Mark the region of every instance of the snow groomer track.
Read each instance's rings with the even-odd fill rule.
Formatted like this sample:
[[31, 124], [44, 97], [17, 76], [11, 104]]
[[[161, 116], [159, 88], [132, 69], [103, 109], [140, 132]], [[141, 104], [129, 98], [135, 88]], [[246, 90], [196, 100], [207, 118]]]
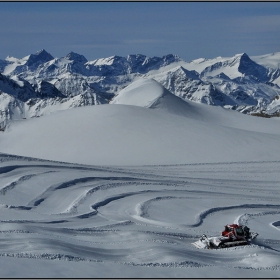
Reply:
[[[31, 260], [37, 259], [67, 263], [101, 263], [109, 268], [113, 264], [121, 265], [125, 269], [136, 267], [156, 267], [164, 270], [162, 275], [174, 275], [174, 269], [203, 269], [211, 266], [211, 270], [220, 269], [241, 269], [255, 271], [275, 271], [270, 276], [279, 275], [280, 246], [279, 242], [280, 232], [280, 162], [255, 162], [200, 164], [124, 167], [89, 166], [39, 160], [4, 154], [0, 154], [0, 260], [22, 258]], [[251, 245], [217, 250], [199, 250], [190, 244], [204, 234], [211, 236], [218, 236], [226, 224], [234, 222], [245, 224], [259, 235]], [[195, 275], [199, 276], [199, 270]]]

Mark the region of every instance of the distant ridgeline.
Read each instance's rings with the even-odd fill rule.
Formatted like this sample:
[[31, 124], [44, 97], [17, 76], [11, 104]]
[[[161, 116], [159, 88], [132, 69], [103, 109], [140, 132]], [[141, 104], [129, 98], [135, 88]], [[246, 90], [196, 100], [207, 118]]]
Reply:
[[211, 59], [200, 58], [187, 63], [178, 56], [170, 54], [162, 57], [149, 57], [139, 54], [124, 57], [116, 56], [89, 61], [82, 55], [72, 52], [61, 58], [55, 58], [44, 49], [34, 54], [29, 55], [20, 59], [8, 56], [5, 60], [0, 60], [0, 124], [2, 131], [10, 120], [18, 120], [40, 116], [59, 110], [64, 110], [75, 107], [104, 104], [108, 104], [122, 89], [141, 77], [155, 79], [173, 94], [183, 99], [215, 106], [219, 106], [247, 114], [264, 117], [279, 116], [280, 112], [280, 52], [259, 56], [250, 57], [245, 53], [236, 55], [232, 57], [219, 57]]

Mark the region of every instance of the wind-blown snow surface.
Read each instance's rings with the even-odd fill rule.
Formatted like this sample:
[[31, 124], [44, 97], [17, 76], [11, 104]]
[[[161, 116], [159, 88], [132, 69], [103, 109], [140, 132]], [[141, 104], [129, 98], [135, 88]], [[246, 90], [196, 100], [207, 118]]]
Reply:
[[[279, 235], [280, 193], [279, 189], [280, 175], [279, 121], [275, 119], [262, 119], [215, 107], [184, 101], [173, 95], [154, 80], [142, 79], [121, 91], [112, 104], [78, 108], [38, 118], [13, 122], [8, 129], [0, 134], [0, 237], [1, 277], [199, 277], [279, 277], [279, 262], [280, 254]], [[204, 233], [210, 236], [220, 235], [225, 224], [234, 222], [246, 225], [260, 234], [251, 245], [219, 250], [200, 250], [190, 245]], [[153, 91], [150, 99], [148, 91]], [[58, 161], [48, 161], [34, 157]], [[139, 105], [139, 96], [143, 97]]]

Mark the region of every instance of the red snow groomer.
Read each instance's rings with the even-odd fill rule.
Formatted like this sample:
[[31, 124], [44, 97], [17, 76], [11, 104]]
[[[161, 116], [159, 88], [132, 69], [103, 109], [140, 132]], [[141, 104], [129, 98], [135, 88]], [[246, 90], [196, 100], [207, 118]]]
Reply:
[[209, 237], [209, 238], [204, 234], [197, 242], [191, 243], [195, 246], [200, 249], [206, 248], [211, 249], [215, 248], [214, 249], [231, 247], [235, 246], [246, 245], [258, 235], [257, 233], [251, 232], [250, 233], [250, 229], [246, 226], [240, 226], [236, 224], [229, 224], [231, 225], [226, 225], [224, 231], [222, 232], [222, 236], [218, 237]]
[[222, 233], [223, 238], [224, 236], [224, 243], [226, 242], [245, 241], [249, 238], [250, 232], [248, 227], [243, 227], [236, 224], [230, 224], [232, 225], [227, 225], [226, 224], [225, 229]]

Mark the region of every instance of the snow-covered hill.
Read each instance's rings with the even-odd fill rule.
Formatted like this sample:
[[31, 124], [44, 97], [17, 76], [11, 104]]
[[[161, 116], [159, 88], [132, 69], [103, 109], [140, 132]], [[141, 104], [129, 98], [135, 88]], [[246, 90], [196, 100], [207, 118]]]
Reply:
[[186, 101], [172, 94], [156, 81], [149, 79], [140, 79], [121, 91], [110, 104], [84, 107], [58, 112], [44, 117], [17, 121], [8, 127], [5, 132], [0, 134], [0, 152], [76, 163], [89, 164], [116, 165], [164, 164], [211, 162], [250, 160], [278, 160], [280, 153], [279, 143], [280, 139], [279, 124], [278, 119], [260, 119], [222, 108]]
[[[115, 56], [88, 61], [83, 55], [72, 52], [61, 58], [55, 58], [44, 49], [34, 54], [28, 55], [20, 59], [8, 56], [5, 60], [0, 60], [1, 80], [14, 80], [22, 87], [10, 91], [4, 83], [0, 83], [1, 103], [0, 125], [4, 126], [10, 120], [40, 116], [48, 113], [80, 106], [106, 104], [124, 88], [141, 77], [154, 79], [160, 83], [173, 94], [187, 100], [226, 108], [249, 114], [263, 111], [269, 114], [279, 112], [279, 106], [274, 102], [280, 95], [280, 54], [276, 53], [260, 56], [249, 57], [246, 53], [238, 54], [232, 57], [219, 57], [212, 59], [206, 59], [202, 58], [187, 62], [177, 56], [172, 54], [161, 57], [149, 57], [138, 54], [125, 57]], [[24, 99], [18, 97], [24, 95]]]

